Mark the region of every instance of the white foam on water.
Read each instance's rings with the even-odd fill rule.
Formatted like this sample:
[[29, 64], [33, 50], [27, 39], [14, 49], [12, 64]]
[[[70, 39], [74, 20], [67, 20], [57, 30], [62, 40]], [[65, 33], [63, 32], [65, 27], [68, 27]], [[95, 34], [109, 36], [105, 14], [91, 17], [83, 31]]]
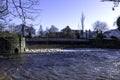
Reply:
[[96, 51], [94, 52], [101, 51], [108, 51], [104, 49], [86, 49], [78, 48], [80, 49], [76, 48], [78, 49], [26, 49], [27, 54], [28, 53], [32, 53], [45, 52], [87, 52]]

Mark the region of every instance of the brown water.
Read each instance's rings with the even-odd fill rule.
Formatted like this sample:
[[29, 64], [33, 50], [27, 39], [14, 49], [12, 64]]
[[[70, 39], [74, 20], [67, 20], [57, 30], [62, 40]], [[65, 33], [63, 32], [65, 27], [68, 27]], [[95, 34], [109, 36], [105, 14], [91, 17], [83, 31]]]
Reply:
[[59, 51], [52, 53], [54, 52], [48, 52], [28, 53], [23, 57], [22, 58], [6, 59], [0, 59], [0, 80], [2, 79], [5, 80], [120, 80], [120, 50], [106, 49], [86, 49], [82, 48], [84, 49], [72, 49], [64, 51]]

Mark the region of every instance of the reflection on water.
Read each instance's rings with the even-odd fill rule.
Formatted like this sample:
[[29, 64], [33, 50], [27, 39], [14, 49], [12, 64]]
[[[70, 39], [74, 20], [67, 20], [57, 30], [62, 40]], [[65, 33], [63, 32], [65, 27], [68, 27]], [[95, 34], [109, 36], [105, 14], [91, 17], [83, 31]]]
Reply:
[[9, 59], [0, 59], [0, 80], [2, 79], [5, 80], [50, 80], [48, 79], [53, 80], [119, 80], [120, 78], [120, 50], [95, 49], [71, 49], [71, 50], [52, 52], [43, 52], [28, 54], [23, 55], [25, 56]]
[[23, 63], [24, 65], [24, 57], [19, 55], [20, 56], [16, 56], [16, 54], [14, 57], [10, 58], [6, 58], [5, 56], [0, 58], [0, 80], [8, 80], [12, 79], [13, 74], [19, 70], [20, 66], [22, 66]]

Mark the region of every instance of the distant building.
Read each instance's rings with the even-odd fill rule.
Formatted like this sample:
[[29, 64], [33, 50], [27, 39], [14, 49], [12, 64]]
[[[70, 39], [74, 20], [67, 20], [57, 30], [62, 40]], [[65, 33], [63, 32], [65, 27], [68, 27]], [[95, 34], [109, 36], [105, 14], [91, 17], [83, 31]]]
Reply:
[[90, 38], [94, 38], [93, 39], [97, 37], [98, 33], [96, 31], [92, 31], [90, 34]]
[[64, 38], [73, 38], [71, 39], [75, 38], [75, 35], [71, 28], [69, 26], [65, 26], [67, 27], [61, 30], [62, 34], [63, 32]]
[[[68, 26], [67, 26], [64, 28], [59, 32], [47, 32], [43, 38], [62, 38], [75, 39], [87, 39], [91, 38], [96, 37], [97, 33], [96, 36], [95, 33], [90, 31], [91, 30], [87, 30], [83, 32], [83, 30], [74, 30], [72, 29]], [[95, 36], [92, 36], [92, 34], [95, 35]]]
[[120, 30], [118, 29], [114, 29], [112, 30], [111, 30], [104, 32], [104, 34], [106, 37], [106, 38], [110, 39], [115, 38], [120, 39]]
[[72, 34], [74, 35], [74, 38], [79, 39], [81, 38], [81, 30], [72, 30]]
[[64, 32], [71, 32], [71, 28], [68, 26], [65, 27], [65, 28], [60, 31]]
[[64, 38], [65, 37], [63, 32], [55, 32], [56, 36], [56, 38]]

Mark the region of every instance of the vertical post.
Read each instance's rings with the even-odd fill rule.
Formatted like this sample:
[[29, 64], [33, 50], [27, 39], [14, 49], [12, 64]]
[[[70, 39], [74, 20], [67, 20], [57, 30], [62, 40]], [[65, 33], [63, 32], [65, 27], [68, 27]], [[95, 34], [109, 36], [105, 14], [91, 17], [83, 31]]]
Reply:
[[91, 30], [89, 28], [89, 40], [91, 37]]
[[21, 44], [22, 38], [25, 36], [24, 33], [25, 28], [24, 30], [25, 27], [25, 24], [22, 24], [21, 28], [22, 26], [21, 31], [21, 33], [19, 37], [19, 42], [20, 48], [20, 53], [22, 50], [21, 46], [22, 48], [22, 42]]
[[21, 33], [21, 37], [22, 37], [26, 36], [24, 34], [24, 29], [25, 25], [23, 24], [22, 23]]
[[88, 39], [88, 33], [87, 32], [89, 31], [85, 30], [86, 35], [86, 39]]

